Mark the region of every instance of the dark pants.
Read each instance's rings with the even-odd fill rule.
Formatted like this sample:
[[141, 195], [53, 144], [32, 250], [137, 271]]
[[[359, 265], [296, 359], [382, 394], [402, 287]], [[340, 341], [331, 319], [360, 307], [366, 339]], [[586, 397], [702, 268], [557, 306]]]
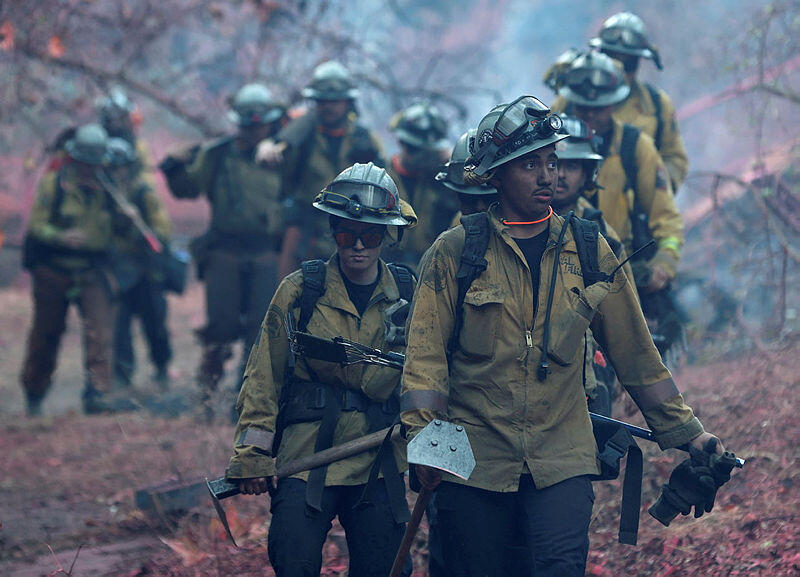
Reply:
[[377, 481], [369, 503], [354, 508], [364, 489], [364, 485], [324, 487], [321, 512], [312, 510], [306, 506], [306, 484], [302, 479], [281, 479], [271, 505], [272, 517], [268, 539], [268, 554], [277, 577], [316, 577], [320, 574], [322, 563], [322, 548], [333, 520], [337, 516], [345, 531], [349, 555], [349, 575], [356, 577], [386, 577], [390, 571], [406, 525], [396, 523], [393, 518], [385, 485], [382, 479]]
[[142, 279], [130, 289], [121, 294], [118, 300], [114, 337], [114, 375], [124, 383], [130, 383], [136, 367], [135, 354], [131, 332], [132, 317], [139, 316], [148, 345], [151, 361], [159, 372], [164, 371], [172, 357], [172, 351], [169, 334], [166, 326], [167, 316], [167, 304], [162, 283], [154, 283], [148, 279]]
[[29, 399], [43, 399], [49, 388], [56, 363], [61, 338], [66, 328], [66, 317], [70, 301], [77, 304], [81, 319], [83, 338], [85, 377], [86, 386], [102, 391], [108, 390], [111, 379], [111, 350], [114, 309], [108, 284], [100, 269], [93, 269], [80, 273], [69, 274], [40, 264], [32, 271], [34, 310], [33, 324], [28, 338], [27, 351], [21, 378], [23, 387]]
[[206, 295], [207, 324], [202, 333], [204, 348], [200, 372], [200, 380], [204, 388], [214, 389], [222, 374], [224, 361], [229, 355], [230, 345], [242, 337], [244, 349], [240, 374], [242, 373], [251, 349], [258, 337], [261, 325], [277, 285], [277, 253], [271, 252], [253, 255], [218, 249], [209, 252], [204, 270]]
[[540, 490], [536, 488], [530, 475], [522, 475], [517, 493], [503, 493], [490, 491], [444, 482], [437, 489], [438, 520], [445, 565], [449, 575], [456, 577], [503, 577], [514, 576], [537, 577], [576, 577], [584, 575], [589, 546], [588, 531], [594, 498], [591, 482], [584, 476], [572, 478]]

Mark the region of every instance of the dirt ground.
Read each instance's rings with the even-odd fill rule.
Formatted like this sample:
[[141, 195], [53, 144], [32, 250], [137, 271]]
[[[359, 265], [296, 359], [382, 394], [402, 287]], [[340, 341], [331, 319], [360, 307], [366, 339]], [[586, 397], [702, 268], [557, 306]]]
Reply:
[[[268, 498], [236, 497], [224, 501], [239, 548], [230, 546], [209, 502], [201, 499], [185, 516], [148, 515], [136, 508], [134, 496], [137, 489], [167, 481], [191, 481], [222, 475], [228, 459], [233, 429], [224, 419], [210, 425], [194, 417], [192, 411], [175, 418], [156, 416], [147, 411], [119, 416], [85, 417], [79, 412], [82, 384], [80, 338], [77, 315], [71, 313], [54, 384], [41, 419], [27, 419], [23, 413], [23, 398], [18, 379], [31, 312], [29, 291], [24, 276], [0, 291], [0, 576], [5, 577], [33, 577], [71, 574], [76, 577], [272, 575], [265, 552], [268, 526]], [[755, 351], [701, 366], [685, 367], [675, 376], [703, 422], [748, 463], [720, 493], [714, 512], [700, 519], [680, 518], [665, 529], [645, 512], [681, 455], [676, 451], [661, 453], [651, 446], [644, 447], [646, 456], [639, 543], [636, 548], [616, 543], [620, 494], [618, 482], [598, 483], [588, 573], [595, 576], [639, 575], [660, 576], [797, 575], [800, 569], [800, 525], [797, 521], [800, 498], [799, 456], [800, 420], [797, 413], [800, 345], [794, 342], [775, 352]], [[203, 323], [202, 292], [193, 284], [185, 295], [170, 299], [170, 322], [176, 353], [171, 372], [171, 391], [191, 404], [194, 398], [193, 376], [199, 352], [192, 330]], [[336, 525], [326, 545], [324, 575], [346, 575], [346, 553], [341, 528]], [[136, 342], [140, 367], [135, 387], [146, 394], [156, 391], [148, 381], [149, 369], [140, 336]], [[424, 526], [415, 548], [415, 575], [424, 576]], [[628, 402], [620, 401], [615, 414], [641, 424]], [[232, 392], [219, 395], [220, 407], [232, 402]], [[236, 359], [229, 364], [232, 386]]]

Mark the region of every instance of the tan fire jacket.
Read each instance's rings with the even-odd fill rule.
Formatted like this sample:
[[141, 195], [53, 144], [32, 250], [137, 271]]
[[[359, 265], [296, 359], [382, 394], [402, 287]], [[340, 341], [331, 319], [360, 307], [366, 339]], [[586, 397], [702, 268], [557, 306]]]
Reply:
[[[52, 256], [50, 264], [68, 270], [79, 270], [93, 266], [92, 261], [87, 253], [104, 254], [111, 248], [112, 238], [112, 221], [115, 209], [105, 190], [99, 182], [94, 181], [82, 183], [78, 182], [75, 166], [67, 164], [58, 171], [46, 173], [40, 182], [34, 201], [28, 225], [30, 234], [43, 244], [63, 249], [57, 254]], [[86, 236], [85, 242], [79, 247], [65, 245], [63, 241], [64, 233], [70, 229], [80, 229]]]
[[280, 170], [256, 164], [251, 156], [241, 151], [236, 138], [224, 138], [209, 143], [182, 155], [185, 162], [182, 167], [167, 174], [167, 178], [171, 193], [176, 197], [193, 199], [205, 195], [211, 206], [211, 228], [216, 232], [237, 237], [248, 237], [265, 240], [258, 246], [262, 250], [277, 250], [285, 229], [284, 213], [281, 195], [282, 180]]
[[401, 199], [408, 201], [413, 207], [419, 218], [419, 224], [415, 229], [406, 231], [400, 244], [399, 248], [412, 266], [417, 266], [421, 257], [430, 246], [439, 234], [451, 226], [454, 216], [458, 211], [459, 204], [457, 193], [449, 189], [435, 179], [433, 173], [427, 178], [421, 177], [415, 180], [415, 188], [412, 192], [406, 188], [406, 181], [403, 176], [399, 162], [395, 156], [388, 171], [397, 186]]
[[[648, 265], [659, 264], [674, 277], [684, 241], [683, 230], [683, 219], [676, 206], [666, 170], [649, 136], [640, 132], [635, 151], [635, 159], [638, 167], [636, 195], [644, 212], [648, 215], [650, 233], [657, 243], [658, 251]], [[628, 255], [632, 254], [631, 212], [634, 206], [634, 191], [626, 186], [626, 175], [620, 154], [623, 125], [614, 120], [613, 135], [608, 154], [603, 161], [598, 174], [597, 181], [601, 188], [596, 192], [597, 199], [589, 198], [603, 212], [603, 216], [621, 238]]]
[[[250, 355], [237, 405], [239, 420], [236, 430], [234, 452], [225, 476], [235, 479], [275, 475], [276, 468], [272, 453], [278, 406], [290, 355], [284, 318], [289, 310], [297, 318], [300, 310], [294, 306], [302, 291], [302, 271], [296, 271], [283, 279], [274, 296], [263, 324], [260, 338]], [[401, 298], [393, 276], [382, 260], [380, 281], [363, 316], [359, 316], [347, 293], [338, 265], [338, 256], [334, 255], [327, 263], [326, 290], [317, 302], [307, 328], [308, 332], [322, 338], [341, 336], [375, 348], [403, 352], [403, 347], [392, 347], [386, 344], [383, 311]], [[385, 401], [399, 384], [400, 372], [391, 368], [358, 364], [345, 367], [325, 361], [298, 359], [294, 370], [297, 379], [312, 380], [310, 368], [321, 381], [339, 387], [360, 390], [373, 400]], [[289, 425], [284, 432], [277, 454], [278, 464], [313, 454], [320, 422], [307, 422]], [[327, 469], [326, 486], [366, 484], [372, 462], [377, 453], [376, 449], [332, 464]], [[369, 429], [365, 414], [356, 410], [340, 413], [333, 444], [338, 445], [367, 434]], [[395, 455], [399, 471], [406, 471], [405, 444], [400, 438], [395, 444]], [[307, 481], [308, 471], [293, 476]]]
[[675, 108], [670, 98], [662, 89], [654, 88], [660, 101], [660, 117], [657, 117], [657, 110], [650, 92], [642, 81], [635, 80], [631, 85], [631, 91], [629, 97], [614, 111], [614, 118], [620, 122], [630, 124], [638, 127], [655, 141], [660, 120], [662, 130], [659, 141], [655, 143], [669, 173], [674, 193], [685, 178], [688, 171], [689, 161], [675, 115]]
[[[284, 153], [284, 160], [282, 167], [284, 178], [284, 196], [294, 199], [295, 207], [301, 207], [298, 216], [302, 223], [302, 229], [307, 238], [307, 252], [303, 258], [327, 257], [335, 251], [335, 245], [331, 238], [327, 216], [314, 210], [306, 209], [320, 192], [342, 171], [357, 162], [363, 163], [370, 162], [383, 166], [382, 147], [378, 138], [373, 133], [357, 123], [353, 116], [348, 121], [337, 150], [330, 150], [330, 140], [315, 127], [306, 141], [299, 145], [290, 145]], [[291, 122], [302, 122], [307, 120], [301, 117]]]
[[[463, 324], [457, 348], [448, 366], [446, 347], [453, 331], [457, 286], [456, 276], [464, 243], [464, 230], [461, 225], [442, 234], [424, 256], [409, 331], [401, 401], [403, 421], [412, 438], [434, 417], [465, 425], [478, 464], [466, 485], [494, 491], [517, 491], [520, 475], [529, 470], [540, 489], [574, 476], [597, 473], [596, 447], [585, 398], [583, 376], [590, 368], [586, 366], [587, 327], [607, 354], [621, 382], [642, 411], [663, 449], [689, 442], [704, 430], [684, 401], [653, 344], [632, 287], [623, 274], [616, 274], [613, 283], [601, 282], [585, 289], [571, 228], [566, 231], [559, 261], [550, 321], [549, 360], [550, 373], [544, 382], [536, 378], [542, 352], [548, 294], [558, 239], [564, 220], [556, 215], [551, 218], [548, 242], [542, 259], [536, 316], [529, 269], [522, 253], [493, 209], [489, 210], [491, 232], [486, 258], [489, 268], [472, 283], [463, 305]], [[601, 271], [609, 273], [619, 262], [603, 239], [598, 254]], [[446, 480], [463, 483], [452, 476]]]

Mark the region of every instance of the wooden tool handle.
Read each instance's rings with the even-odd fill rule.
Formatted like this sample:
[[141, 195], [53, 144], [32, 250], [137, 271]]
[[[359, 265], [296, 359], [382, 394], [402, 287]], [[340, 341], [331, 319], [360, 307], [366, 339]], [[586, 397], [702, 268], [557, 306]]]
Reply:
[[420, 522], [432, 495], [432, 491], [423, 486], [419, 493], [409, 521], [394, 561], [389, 577], [397, 577], [399, 576], [410, 550], [411, 545], [419, 527]]

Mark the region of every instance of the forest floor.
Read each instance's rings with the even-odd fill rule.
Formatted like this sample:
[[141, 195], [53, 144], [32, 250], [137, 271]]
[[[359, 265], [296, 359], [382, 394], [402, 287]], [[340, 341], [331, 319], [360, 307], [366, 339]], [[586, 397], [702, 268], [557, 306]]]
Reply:
[[[222, 410], [217, 423], [209, 424], [188, 411], [178, 417], [163, 417], [146, 410], [117, 416], [83, 416], [79, 410], [82, 385], [80, 338], [77, 315], [71, 311], [54, 384], [42, 418], [26, 419], [18, 380], [31, 313], [30, 295], [24, 278], [0, 290], [0, 573], [4, 577], [56, 576], [93, 577], [272, 575], [265, 549], [269, 525], [268, 498], [237, 496], [223, 502], [240, 549], [230, 545], [208, 499], [202, 499], [183, 515], [146, 514], [135, 506], [135, 491], [164, 482], [189, 482], [223, 475], [230, 452], [233, 429]], [[720, 492], [714, 511], [700, 519], [678, 518], [666, 529], [645, 513], [675, 464], [684, 457], [677, 451], [662, 453], [645, 441], [645, 476], [638, 547], [616, 543], [620, 494], [620, 481], [595, 483], [596, 498], [587, 575], [602, 576], [787, 576], [800, 574], [800, 449], [798, 402], [800, 344], [794, 341], [775, 351], [751, 351], [681, 368], [675, 375], [686, 397], [706, 426], [748, 462]], [[170, 321], [175, 351], [168, 399], [178, 398], [191, 407], [197, 397], [192, 381], [200, 351], [191, 330], [203, 324], [203, 293], [195, 283], [182, 297], [170, 297]], [[325, 546], [323, 575], [347, 575], [347, 555], [341, 527], [336, 525]], [[141, 367], [135, 388], [150, 399], [158, 392], [146, 377], [150, 372], [140, 335], [136, 337]], [[415, 576], [424, 576], [426, 528], [424, 524], [415, 544]], [[629, 400], [618, 400], [614, 415], [642, 425]], [[220, 406], [231, 406], [233, 392], [220, 393]], [[228, 388], [232, 388], [237, 359], [229, 363]]]

